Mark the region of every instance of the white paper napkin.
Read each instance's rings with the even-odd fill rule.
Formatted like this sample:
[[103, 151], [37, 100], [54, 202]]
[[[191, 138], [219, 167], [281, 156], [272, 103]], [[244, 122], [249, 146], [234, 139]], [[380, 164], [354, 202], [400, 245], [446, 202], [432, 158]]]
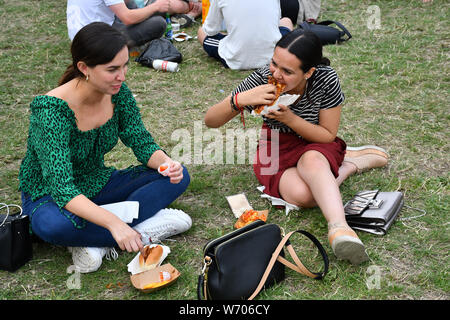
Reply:
[[288, 106], [294, 103], [300, 96], [298, 95], [284, 94], [277, 99], [272, 106], [265, 106], [263, 110], [262, 110], [260, 114], [256, 114], [253, 110], [251, 114], [256, 115], [265, 115], [269, 113], [269, 111], [274, 110], [279, 110], [279, 106], [277, 105], [281, 104], [287, 106]]
[[[139, 264], [139, 259], [140, 251], [131, 261], [127, 266], [128, 267], [128, 271], [133, 275], [144, 271]], [[162, 245], [161, 246], [163, 249], [163, 253], [159, 262], [155, 267], [155, 268], [161, 265], [161, 264], [167, 256], [171, 251], [169, 247]], [[161, 244], [151, 244], [150, 247], [154, 247]]]
[[125, 201], [121, 202], [114, 203], [110, 204], [102, 205], [99, 206], [111, 212], [121, 219], [123, 221], [126, 223], [131, 223], [133, 219], [137, 219], [138, 218], [139, 210], [139, 202], [137, 201]]
[[264, 193], [264, 192], [265, 186], [260, 186], [256, 188], [262, 193], [263, 193], [261, 196], [262, 198], [266, 198], [271, 201], [272, 205], [284, 206], [286, 215], [288, 215], [289, 211], [292, 210], [297, 210], [301, 209], [297, 206], [289, 203], [280, 198], [274, 197]]

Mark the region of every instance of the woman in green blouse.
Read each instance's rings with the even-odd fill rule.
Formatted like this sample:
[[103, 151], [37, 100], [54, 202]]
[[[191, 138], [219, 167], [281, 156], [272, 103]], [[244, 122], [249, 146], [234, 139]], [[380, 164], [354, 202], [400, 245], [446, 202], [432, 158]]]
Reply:
[[[19, 176], [24, 212], [30, 216], [33, 233], [43, 240], [55, 244], [71, 247], [74, 263], [84, 272], [95, 271], [100, 265], [103, 257], [112, 246], [131, 252], [137, 252], [146, 244], [187, 230], [191, 225], [191, 218], [180, 210], [164, 209], [184, 192], [189, 183], [189, 176], [186, 169], [179, 163], [171, 159], [158, 145], [144, 126], [134, 97], [124, 82], [129, 58], [125, 37], [107, 24], [96, 22], [86, 26], [77, 33], [71, 45], [73, 62], [61, 79], [58, 87], [44, 95], [38, 96], [32, 101], [27, 151], [22, 163]], [[104, 155], [116, 145], [119, 139], [132, 150], [141, 166], [123, 170], [105, 166]], [[128, 224], [100, 205], [123, 201], [139, 201], [139, 217]], [[169, 165], [168, 176], [163, 176], [156, 170], [163, 162]]]

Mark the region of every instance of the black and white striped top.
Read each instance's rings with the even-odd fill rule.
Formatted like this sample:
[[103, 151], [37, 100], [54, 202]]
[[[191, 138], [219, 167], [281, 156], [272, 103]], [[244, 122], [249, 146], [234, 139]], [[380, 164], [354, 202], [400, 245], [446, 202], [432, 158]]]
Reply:
[[[322, 109], [327, 109], [339, 106], [344, 102], [345, 98], [341, 88], [338, 76], [334, 69], [328, 66], [321, 66], [317, 67], [311, 84], [312, 88], [309, 93], [309, 100], [305, 93], [298, 102], [289, 106], [293, 113], [299, 116], [310, 123], [319, 124], [319, 111]], [[240, 83], [233, 93], [242, 92], [264, 84], [268, 84], [268, 78], [271, 74], [268, 65], [255, 71]], [[284, 124], [280, 122], [263, 116], [265, 123], [272, 129], [278, 130], [284, 133], [293, 133], [294, 131]], [[254, 106], [244, 106], [250, 113]]]

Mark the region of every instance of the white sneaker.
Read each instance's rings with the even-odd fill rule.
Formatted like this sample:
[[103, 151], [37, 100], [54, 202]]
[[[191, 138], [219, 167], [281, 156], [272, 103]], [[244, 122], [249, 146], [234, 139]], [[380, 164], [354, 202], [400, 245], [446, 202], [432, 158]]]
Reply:
[[72, 259], [74, 264], [81, 273], [86, 273], [93, 272], [99, 269], [102, 263], [102, 260], [105, 255], [109, 261], [112, 257], [115, 261], [117, 259], [118, 255], [114, 248], [102, 247], [69, 247], [68, 249], [72, 254]]
[[163, 217], [175, 219], [184, 221], [188, 226], [188, 230], [192, 225], [192, 220], [190, 216], [181, 210], [177, 209], [165, 208], [166, 209], [162, 209], [156, 213], [153, 217]]
[[144, 245], [161, 242], [163, 240], [177, 234], [187, 231], [192, 225], [192, 220], [187, 214], [180, 210], [174, 209], [162, 209], [150, 218], [133, 227], [142, 235], [142, 240]]

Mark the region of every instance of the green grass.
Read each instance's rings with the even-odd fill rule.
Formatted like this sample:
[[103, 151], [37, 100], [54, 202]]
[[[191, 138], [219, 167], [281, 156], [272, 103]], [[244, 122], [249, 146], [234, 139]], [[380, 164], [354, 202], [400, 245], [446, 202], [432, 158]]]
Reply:
[[[287, 216], [260, 197], [250, 163], [212, 165], [195, 163], [194, 127], [198, 126], [205, 133], [213, 133], [201, 123], [208, 107], [224, 98], [249, 72], [225, 70], [219, 63], [209, 58], [195, 40], [175, 44], [185, 57], [178, 73], [163, 73], [130, 63], [127, 81], [141, 107], [145, 124], [162, 147], [170, 154], [180, 142], [173, 133], [178, 132], [190, 138], [191, 156], [184, 160], [193, 179], [188, 189], [172, 206], [189, 212], [193, 219], [193, 226], [189, 231], [167, 242], [173, 252], [166, 259], [182, 273], [180, 279], [169, 288], [150, 294], [140, 293], [131, 286], [126, 266], [135, 255], [123, 251], [115, 262], [105, 260], [97, 272], [81, 275], [81, 289], [68, 289], [66, 282], [71, 275], [66, 270], [73, 263], [66, 248], [35, 242], [33, 259], [15, 273], [0, 271], [0, 299], [196, 299], [196, 279], [201, 269], [202, 248], [207, 241], [230, 231], [235, 221], [225, 197], [244, 192], [255, 209], [270, 209], [269, 222], [277, 223], [286, 230], [304, 229], [311, 232], [322, 242], [330, 257], [330, 270], [324, 281], [315, 281], [289, 270], [285, 281], [263, 292], [258, 299], [449, 299], [449, 142], [449, 14], [450, 6], [447, 0], [436, 0], [427, 6], [418, 1], [388, 1], [331, 0], [324, 1], [320, 20], [330, 19], [342, 22], [354, 36], [349, 42], [325, 47], [325, 54], [339, 74], [346, 97], [339, 134], [349, 145], [376, 144], [388, 150], [390, 157], [389, 166], [350, 177], [341, 187], [344, 202], [360, 190], [378, 188], [384, 191], [402, 190], [408, 205], [426, 210], [426, 215], [416, 219], [395, 222], [388, 234], [384, 238], [359, 232], [372, 261], [357, 267], [335, 259], [328, 244], [326, 223], [318, 209], [293, 211]], [[65, 16], [66, 1], [0, 0], [0, 202], [20, 204], [17, 174], [25, 152], [28, 126], [29, 104], [35, 95], [44, 93], [55, 87], [59, 77], [70, 62]], [[123, 168], [136, 163], [133, 153], [120, 144], [106, 158], [107, 164]], [[378, 5], [381, 11], [381, 29], [371, 30], [367, 27], [369, 5]], [[320, 267], [308, 245], [298, 246], [299, 256], [316, 268]], [[243, 128], [237, 117], [218, 131], [225, 137], [226, 130]], [[259, 130], [262, 120], [246, 116], [247, 130]], [[375, 269], [381, 279], [377, 288], [367, 287]], [[404, 208], [400, 217], [415, 216], [417, 212]], [[200, 142], [201, 150], [205, 150], [213, 140]], [[192, 36], [196, 35], [196, 25], [186, 30]]]

